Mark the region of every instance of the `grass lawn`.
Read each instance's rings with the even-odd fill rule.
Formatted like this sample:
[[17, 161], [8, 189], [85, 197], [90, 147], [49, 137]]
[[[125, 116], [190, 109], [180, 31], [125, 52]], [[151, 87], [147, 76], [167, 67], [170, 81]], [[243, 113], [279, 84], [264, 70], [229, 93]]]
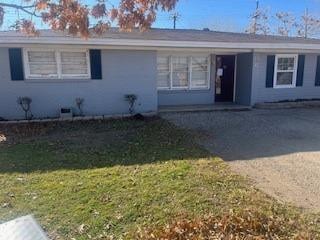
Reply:
[[298, 223], [301, 229], [284, 225], [289, 237], [300, 229], [316, 233], [320, 228], [319, 216], [305, 213], [298, 209], [279, 203], [253, 188], [247, 180], [232, 173], [224, 163], [196, 144], [193, 136], [161, 119], [153, 118], [145, 121], [129, 120], [96, 121], [65, 123], [56, 123], [21, 125], [0, 125], [0, 222], [28, 214], [34, 214], [53, 239], [110, 239], [131, 238], [138, 228], [162, 226], [174, 219], [183, 216], [190, 218], [201, 216], [209, 213], [219, 216], [231, 211], [242, 211], [246, 209], [252, 209], [271, 216], [278, 216]]

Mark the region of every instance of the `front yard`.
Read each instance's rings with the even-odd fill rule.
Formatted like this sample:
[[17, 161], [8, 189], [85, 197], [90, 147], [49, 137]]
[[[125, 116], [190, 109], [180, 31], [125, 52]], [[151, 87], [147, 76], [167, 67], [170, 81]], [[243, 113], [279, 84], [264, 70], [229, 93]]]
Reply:
[[281, 227], [288, 239], [292, 239], [294, 235], [302, 231], [311, 238], [319, 235], [320, 223], [319, 216], [305, 213], [301, 210], [279, 203], [253, 188], [247, 180], [232, 173], [224, 163], [196, 144], [192, 136], [162, 119], [152, 118], [144, 121], [134, 120], [89, 121], [87, 122], [34, 124], [26, 125], [0, 125], [0, 222], [28, 214], [34, 214], [48, 233], [52, 239], [132, 239], [139, 228], [159, 228], [176, 219], [183, 218], [191, 219], [207, 215], [222, 216], [230, 212], [255, 211], [273, 218], [281, 218], [286, 223]]

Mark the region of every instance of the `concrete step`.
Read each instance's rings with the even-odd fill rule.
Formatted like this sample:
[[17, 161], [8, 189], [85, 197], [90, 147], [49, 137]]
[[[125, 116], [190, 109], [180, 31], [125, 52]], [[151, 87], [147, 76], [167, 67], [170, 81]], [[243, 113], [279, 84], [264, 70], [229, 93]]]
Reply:
[[159, 106], [158, 112], [160, 113], [179, 112], [202, 112], [221, 111], [246, 111], [251, 110], [251, 106], [240, 105], [234, 104], [214, 104], [210, 105], [189, 105], [169, 106]]

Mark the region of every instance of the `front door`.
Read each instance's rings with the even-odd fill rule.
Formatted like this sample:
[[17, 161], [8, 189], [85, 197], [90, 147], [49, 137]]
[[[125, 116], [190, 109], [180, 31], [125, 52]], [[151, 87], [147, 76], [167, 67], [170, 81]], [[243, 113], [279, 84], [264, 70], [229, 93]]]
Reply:
[[216, 102], [233, 102], [234, 92], [234, 88], [235, 56], [233, 55], [219, 55], [217, 56], [216, 57], [216, 70], [215, 91], [215, 98]]

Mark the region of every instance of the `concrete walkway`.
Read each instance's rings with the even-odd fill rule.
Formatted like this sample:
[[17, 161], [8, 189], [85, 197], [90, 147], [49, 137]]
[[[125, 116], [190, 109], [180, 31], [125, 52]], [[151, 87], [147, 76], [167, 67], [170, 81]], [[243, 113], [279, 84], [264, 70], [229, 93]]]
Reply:
[[219, 156], [229, 163], [233, 169], [241, 174], [246, 175], [255, 181], [257, 187], [280, 200], [320, 212], [320, 108], [312, 109], [289, 109], [267, 110], [257, 110], [237, 112], [208, 112], [186, 113], [172, 113], [162, 114], [163, 117], [173, 122], [179, 126], [193, 130], [201, 143], [214, 154]]

